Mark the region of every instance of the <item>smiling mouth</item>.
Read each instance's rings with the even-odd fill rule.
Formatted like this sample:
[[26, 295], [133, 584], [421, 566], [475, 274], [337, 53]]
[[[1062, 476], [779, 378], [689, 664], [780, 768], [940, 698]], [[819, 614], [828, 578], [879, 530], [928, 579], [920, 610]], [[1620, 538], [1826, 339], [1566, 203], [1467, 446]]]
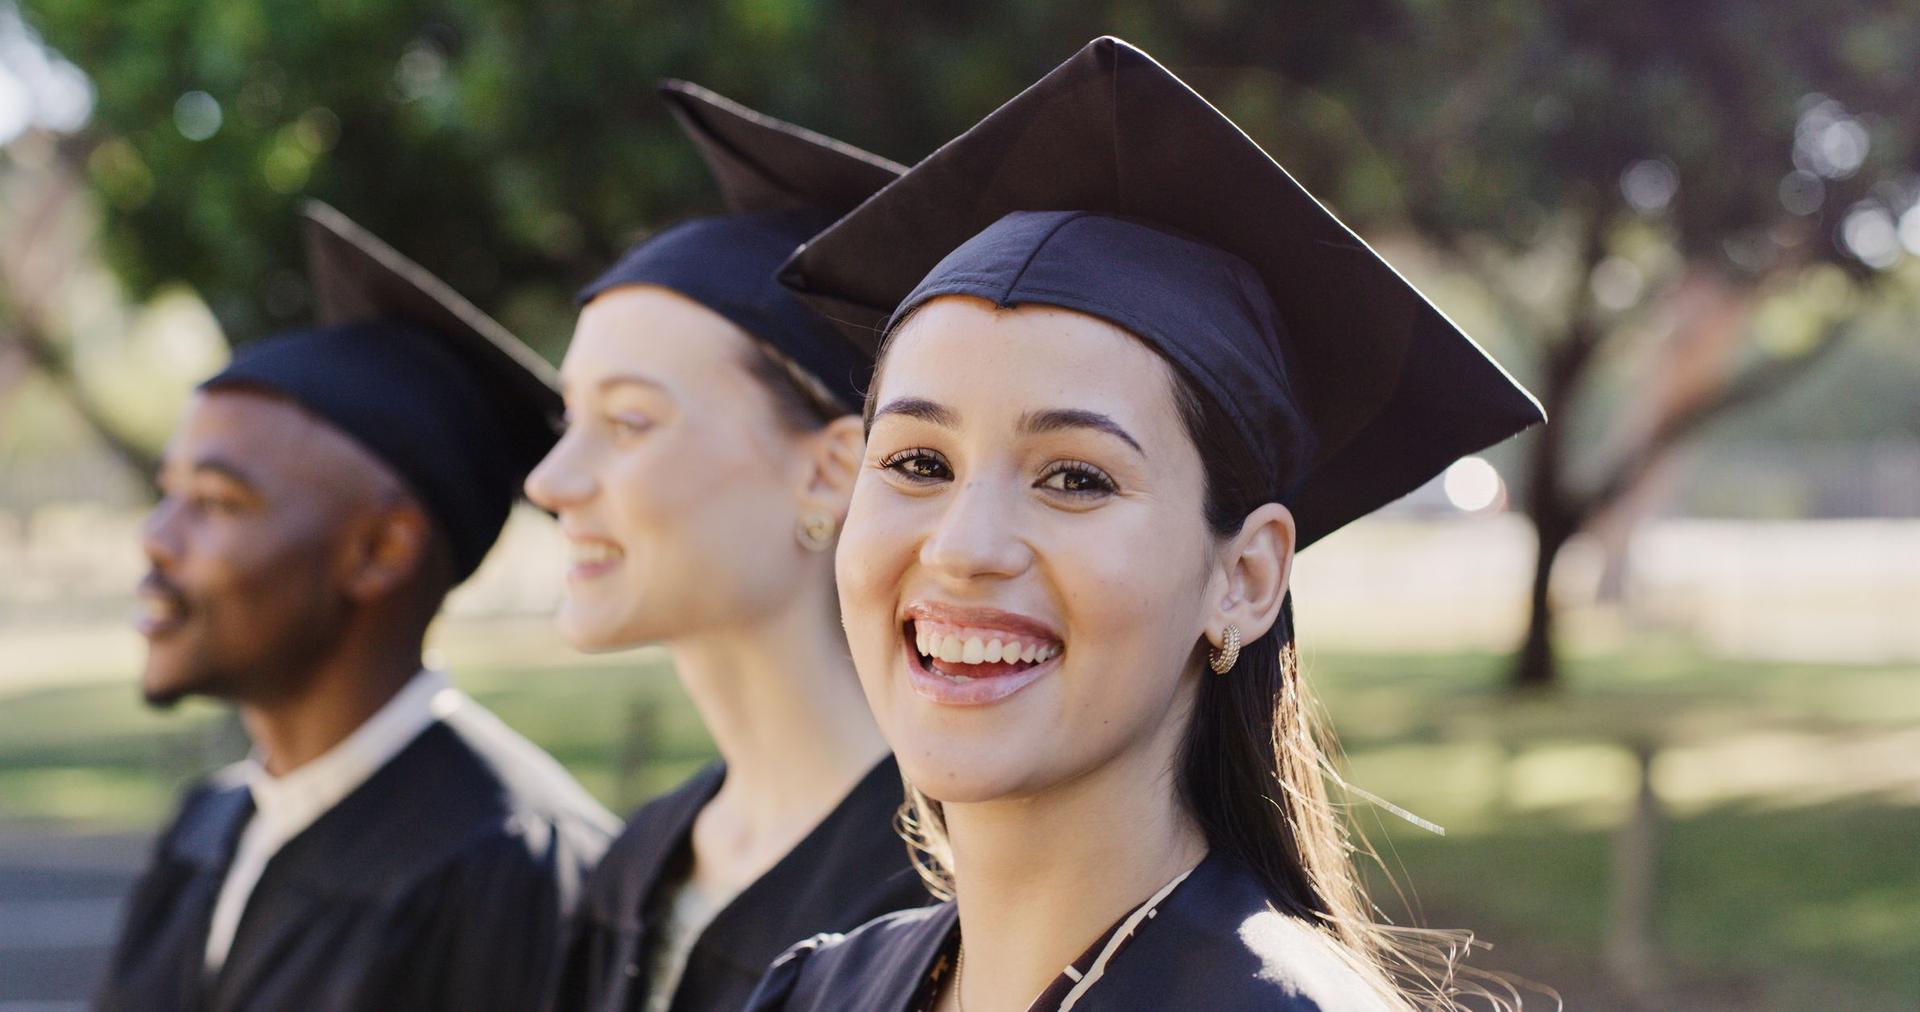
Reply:
[[1065, 642], [1029, 628], [1015, 629], [976, 620], [967, 624], [918, 614], [906, 620], [901, 627], [911, 684], [918, 694], [937, 703], [962, 706], [979, 706], [1005, 699], [1056, 669], [1065, 650]]
[[972, 628], [920, 619], [908, 621], [903, 629], [925, 667], [934, 674], [959, 682], [964, 682], [1015, 674], [1051, 660], [1062, 652], [1063, 644], [1056, 640], [1048, 640], [1007, 630]]
[[185, 625], [188, 613], [184, 597], [150, 578], [143, 581], [137, 590], [137, 596], [132, 618], [135, 630], [150, 640], [160, 639]]
[[571, 539], [568, 543], [569, 555], [568, 578], [575, 580], [588, 579], [605, 573], [618, 566], [624, 557], [624, 552], [618, 545], [599, 539]]

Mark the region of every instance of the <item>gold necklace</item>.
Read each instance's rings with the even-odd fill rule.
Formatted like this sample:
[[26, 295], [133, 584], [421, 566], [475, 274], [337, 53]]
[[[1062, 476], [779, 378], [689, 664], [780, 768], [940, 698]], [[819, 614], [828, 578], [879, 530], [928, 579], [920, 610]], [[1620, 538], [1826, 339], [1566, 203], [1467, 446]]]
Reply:
[[953, 985], [957, 1012], [965, 1012], [964, 1002], [961, 981], [964, 964], [964, 941], [957, 946]]

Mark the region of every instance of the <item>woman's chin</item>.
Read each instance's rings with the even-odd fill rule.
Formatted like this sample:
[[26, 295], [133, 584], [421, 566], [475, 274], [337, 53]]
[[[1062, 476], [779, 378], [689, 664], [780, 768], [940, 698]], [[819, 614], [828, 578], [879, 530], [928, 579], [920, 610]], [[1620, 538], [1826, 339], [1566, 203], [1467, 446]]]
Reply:
[[556, 616], [556, 624], [561, 635], [573, 649], [588, 653], [609, 652], [638, 646], [650, 641], [638, 633], [624, 616], [611, 614], [579, 602], [568, 600], [563, 602]]
[[919, 749], [914, 755], [895, 753], [905, 778], [927, 797], [944, 804], [971, 804], [1007, 799], [1029, 793], [1029, 778], [1025, 767], [1006, 761], [1010, 758], [1004, 751], [993, 755], [982, 755], [970, 749], [965, 755]]

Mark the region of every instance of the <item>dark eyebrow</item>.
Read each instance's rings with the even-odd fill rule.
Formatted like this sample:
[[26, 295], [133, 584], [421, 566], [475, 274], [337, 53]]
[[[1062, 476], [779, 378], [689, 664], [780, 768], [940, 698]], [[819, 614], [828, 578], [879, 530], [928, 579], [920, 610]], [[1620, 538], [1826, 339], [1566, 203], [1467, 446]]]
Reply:
[[1028, 412], [1021, 417], [1018, 428], [1024, 434], [1035, 435], [1069, 429], [1084, 428], [1102, 432], [1122, 440], [1143, 456], [1145, 452], [1139, 443], [1121, 426], [1105, 414], [1083, 409], [1053, 409], [1037, 412]]
[[886, 415], [903, 415], [946, 428], [957, 428], [958, 416], [952, 411], [932, 401], [915, 397], [898, 398], [874, 412], [874, 421]]

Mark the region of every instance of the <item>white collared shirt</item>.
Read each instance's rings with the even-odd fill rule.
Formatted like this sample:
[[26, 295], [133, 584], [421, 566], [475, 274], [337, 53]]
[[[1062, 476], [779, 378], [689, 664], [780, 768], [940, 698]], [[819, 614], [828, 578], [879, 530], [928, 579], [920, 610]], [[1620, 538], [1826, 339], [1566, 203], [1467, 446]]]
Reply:
[[371, 717], [327, 752], [280, 777], [270, 776], [257, 754], [244, 762], [241, 770], [256, 808], [242, 834], [217, 899], [206, 944], [205, 962], [208, 973], [217, 972], [225, 962], [246, 905], [268, 862], [286, 844], [369, 779], [431, 725], [461, 705], [467, 697], [450, 686], [445, 674], [429, 669], [418, 673]]

